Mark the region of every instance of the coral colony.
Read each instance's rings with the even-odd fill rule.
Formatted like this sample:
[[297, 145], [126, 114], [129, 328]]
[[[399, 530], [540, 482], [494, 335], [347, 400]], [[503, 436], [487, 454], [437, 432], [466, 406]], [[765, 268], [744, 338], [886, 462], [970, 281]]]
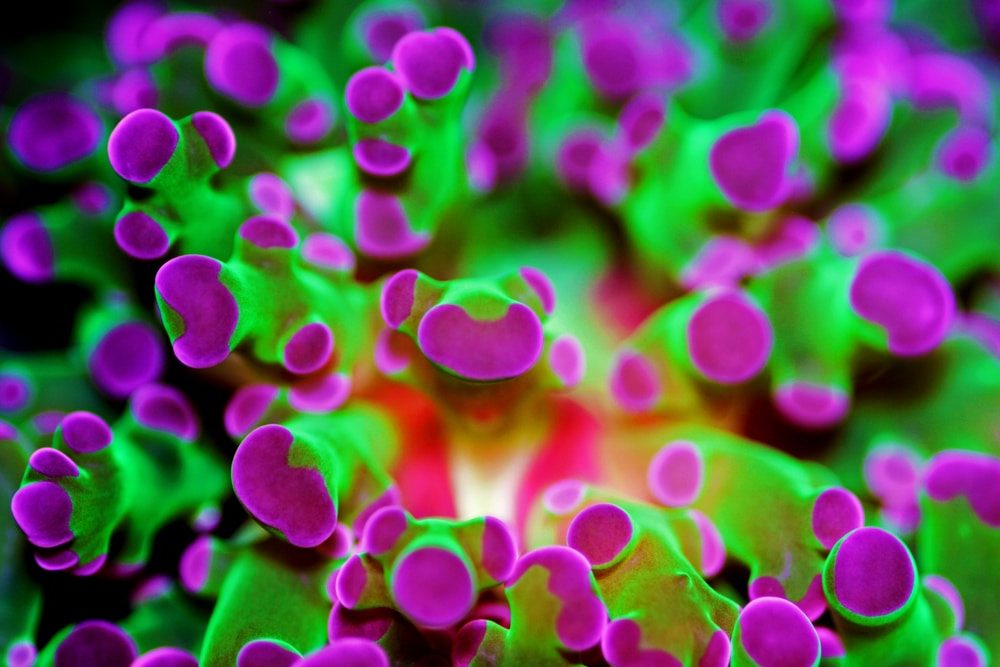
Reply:
[[4, 267], [0, 365], [0, 656], [8, 667], [341, 667], [402, 665], [656, 667], [983, 667], [1000, 658], [1000, 175], [996, 151], [1000, 3], [992, 0], [634, 0], [275, 2], [223, 8], [132, 0], [97, 18], [105, 29], [26, 34], [3, 45], [0, 259]]

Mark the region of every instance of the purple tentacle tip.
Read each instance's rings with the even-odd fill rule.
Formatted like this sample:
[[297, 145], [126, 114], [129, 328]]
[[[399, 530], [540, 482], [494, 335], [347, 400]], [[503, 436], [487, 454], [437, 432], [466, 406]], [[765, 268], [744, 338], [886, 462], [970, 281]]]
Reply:
[[273, 215], [286, 220], [291, 219], [295, 212], [296, 203], [290, 187], [277, 175], [267, 172], [263, 172], [251, 177], [248, 187], [249, 195], [255, 207], [263, 213]]
[[378, 138], [366, 138], [357, 142], [352, 149], [354, 159], [361, 170], [370, 175], [381, 177], [390, 177], [397, 176], [405, 171], [411, 163], [411, 153], [407, 148]]
[[949, 331], [955, 312], [955, 297], [945, 277], [932, 265], [895, 251], [872, 253], [862, 259], [850, 289], [850, 298], [853, 309], [861, 317], [882, 327], [887, 332], [889, 352], [901, 356], [914, 356], [927, 353], [938, 346]]
[[681, 507], [695, 502], [700, 494], [704, 481], [704, 463], [701, 453], [695, 444], [687, 441], [676, 441], [668, 444], [657, 452], [650, 464], [647, 473], [647, 483], [654, 497], [666, 507]]
[[272, 403], [278, 396], [279, 388], [272, 385], [247, 385], [237, 390], [227, 406], [224, 415], [224, 423], [227, 433], [233, 437], [239, 437], [245, 435], [264, 415]]
[[348, 82], [345, 92], [346, 105], [350, 113], [361, 122], [372, 124], [388, 119], [402, 106], [404, 99], [404, 88], [397, 75], [381, 67], [369, 67], [356, 72]]
[[197, 438], [200, 429], [197, 416], [187, 399], [180, 391], [164, 385], [150, 384], [142, 387], [133, 394], [130, 405], [132, 413], [137, 422], [151, 429], [164, 431], [189, 441]]
[[285, 119], [285, 133], [292, 142], [303, 144], [311, 144], [320, 141], [327, 136], [333, 127], [334, 117], [334, 112], [330, 103], [324, 99], [310, 98], [304, 100], [293, 107]]
[[751, 601], [741, 612], [737, 622], [737, 631], [742, 649], [759, 667], [813, 667], [820, 662], [820, 639], [811, 622], [799, 608], [787, 600], [773, 597], [765, 597]]
[[503, 582], [510, 577], [517, 559], [517, 550], [513, 534], [506, 523], [494, 517], [488, 516], [484, 518], [484, 525], [482, 541], [482, 557], [483, 567], [490, 576], [498, 581]]
[[16, 216], [10, 219], [0, 232], [0, 254], [7, 269], [19, 279], [31, 283], [42, 283], [51, 281], [54, 277], [55, 254], [51, 238], [42, 221], [36, 213], [27, 212]]
[[543, 310], [546, 315], [551, 315], [555, 308], [555, 290], [550, 280], [546, 274], [539, 270], [531, 267], [525, 267], [520, 270], [521, 276], [538, 296], [542, 304]]
[[392, 276], [386, 283], [383, 289], [380, 306], [383, 319], [389, 327], [396, 329], [409, 317], [414, 304], [416, 284], [420, 273], [413, 269], [406, 269]]
[[601, 649], [608, 663], [613, 667], [643, 667], [647, 665], [656, 665], [662, 667], [683, 667], [683, 663], [670, 653], [658, 649], [642, 648], [642, 631], [638, 623], [630, 619], [617, 619], [608, 624], [604, 632], [601, 642]]
[[263, 639], [247, 642], [242, 648], [237, 656], [236, 667], [291, 667], [299, 661], [302, 656], [290, 646], [282, 642]]
[[113, 397], [124, 398], [140, 387], [155, 380], [160, 374], [165, 363], [163, 346], [156, 332], [148, 325], [142, 322], [127, 322], [110, 330], [100, 341], [89, 358], [89, 368], [95, 383], [102, 390]]
[[570, 524], [567, 534], [567, 544], [585, 556], [593, 567], [609, 566], [617, 561], [631, 541], [634, 534], [634, 527], [628, 514], [617, 505], [605, 503], [588, 507], [579, 513]]
[[40, 481], [23, 486], [13, 496], [11, 502], [11, 511], [15, 520], [33, 545], [44, 548], [53, 548], [64, 544], [72, 540], [74, 536], [69, 525], [73, 507], [72, 501], [68, 493], [57, 484], [49, 481]]
[[78, 466], [67, 455], [60, 451], [49, 447], [43, 447], [32, 454], [29, 460], [29, 466], [35, 471], [45, 476], [54, 478], [65, 477], [78, 477], [80, 472]]
[[179, 579], [183, 587], [189, 592], [196, 593], [205, 586], [210, 572], [212, 560], [212, 538], [202, 535], [189, 545], [182, 554], [179, 564]]
[[467, 615], [475, 602], [475, 588], [472, 574], [464, 560], [450, 550], [435, 547], [426, 547], [417, 549], [402, 557], [392, 572], [392, 595], [400, 610], [420, 626], [431, 628], [444, 628], [452, 626]]
[[951, 581], [944, 577], [937, 575], [926, 575], [921, 579], [924, 587], [935, 593], [946, 601], [954, 614], [955, 626], [955, 631], [960, 630], [964, 627], [965, 615], [964, 601], [960, 593]]
[[274, 248], [289, 249], [294, 248], [299, 242], [298, 234], [290, 224], [280, 218], [264, 215], [249, 218], [239, 227], [239, 236], [261, 249], [270, 249]]
[[578, 339], [571, 335], [564, 335], [553, 341], [549, 353], [549, 365], [564, 387], [573, 387], [581, 381], [586, 371], [586, 360], [584, 351]]
[[322, 232], [314, 232], [305, 239], [302, 248], [302, 255], [305, 260], [315, 266], [324, 269], [349, 273], [354, 271], [356, 260], [354, 255], [346, 243], [336, 236]]
[[125, 214], [116, 221], [114, 228], [114, 237], [117, 244], [125, 253], [131, 257], [142, 260], [148, 260], [157, 259], [165, 255], [170, 245], [170, 238], [160, 223], [147, 214], [141, 211], [132, 211]]
[[393, 49], [392, 62], [407, 90], [417, 98], [431, 100], [446, 96], [456, 84], [463, 68], [472, 69], [468, 60], [470, 52], [463, 38], [459, 40], [452, 31], [448, 33], [434, 32], [411, 32], [401, 38]]
[[198, 661], [196, 657], [187, 651], [173, 647], [161, 647], [152, 650], [142, 655], [132, 663], [131, 667], [198, 667]]
[[398, 198], [392, 195], [368, 190], [364, 190], [358, 195], [355, 205], [355, 232], [358, 249], [364, 254], [375, 259], [386, 260], [400, 259], [414, 254], [424, 249], [430, 243], [430, 237], [427, 233], [413, 231], [406, 213]]
[[578, 506], [585, 494], [585, 486], [579, 481], [572, 478], [555, 483], [547, 489], [543, 496], [543, 502], [546, 510], [557, 516], [566, 515]]
[[31, 169], [45, 172], [58, 170], [82, 159], [93, 153], [102, 137], [103, 129], [100, 118], [85, 104], [67, 95], [54, 93], [36, 97], [23, 104], [15, 113], [10, 124], [7, 137], [11, 149], [20, 162]]
[[421, 320], [417, 335], [420, 349], [429, 360], [455, 374], [471, 380], [492, 381], [518, 376], [532, 368], [541, 354], [543, 343], [542, 325], [534, 311], [521, 303], [512, 303], [501, 318], [494, 320], [475, 320], [461, 307], [451, 304], [441, 304], [428, 311]]
[[945, 451], [934, 456], [928, 465], [924, 480], [928, 495], [935, 501], [944, 502], [951, 500], [960, 495], [964, 496], [979, 519], [991, 527], [1000, 528], [1000, 459], [986, 454], [962, 451]]
[[235, 135], [228, 122], [216, 113], [205, 111], [201, 111], [193, 114], [191, 121], [193, 126], [204, 142], [217, 166], [223, 169], [230, 165], [234, 157], [236, 149], [236, 140]]
[[690, 515], [697, 527], [701, 538], [701, 565], [700, 570], [703, 576], [707, 578], [713, 577], [721, 571], [726, 562], [726, 551], [722, 536], [718, 528], [708, 517], [698, 510], [690, 510]]
[[312, 377], [296, 384], [291, 387], [288, 398], [290, 406], [298, 411], [314, 413], [330, 412], [341, 406], [350, 396], [352, 385], [351, 376], [345, 373], [331, 373]]
[[293, 467], [287, 462], [295, 438], [290, 431], [279, 425], [266, 425], [253, 430], [239, 446], [233, 459], [232, 470], [233, 487], [238, 498], [252, 515], [263, 524], [280, 531], [291, 544], [301, 547], [315, 547], [327, 539], [337, 526], [337, 511], [320, 471], [306, 467]]
[[717, 5], [717, 15], [719, 24], [726, 38], [737, 43], [749, 41], [753, 39], [765, 29], [773, 14], [773, 8], [770, 0], [720, 0]]
[[938, 150], [937, 157], [937, 164], [942, 173], [958, 181], [967, 182], [973, 181], [982, 171], [991, 158], [992, 148], [990, 134], [984, 129], [977, 126], [970, 126], [956, 129], [944, 138]]
[[824, 584], [828, 598], [848, 612], [863, 618], [880, 619], [897, 615], [916, 595], [916, 571], [912, 556], [906, 546], [894, 535], [879, 528], [868, 527], [854, 530], [839, 541], [827, 561]]
[[766, 211], [780, 205], [788, 195], [789, 188], [788, 167], [798, 152], [798, 129], [793, 120], [782, 112], [772, 111], [764, 114], [756, 124], [732, 130], [721, 137], [712, 148], [710, 156], [711, 171], [722, 192], [734, 206], [752, 212]]
[[55, 666], [60, 667], [130, 667], [137, 654], [135, 642], [128, 634], [113, 624], [102, 621], [87, 621], [76, 626], [62, 642], [55, 652]]
[[171, 317], [164, 317], [176, 356], [183, 364], [196, 368], [205, 368], [221, 363], [230, 353], [229, 343], [239, 319], [239, 308], [233, 295], [220, 280], [222, 264], [215, 259], [198, 255], [188, 255], [173, 259], [162, 266], [156, 276], [155, 283], [158, 294], [181, 321], [171, 324]]
[[833, 487], [822, 492], [817, 498], [813, 506], [812, 515], [812, 526], [814, 534], [824, 548], [831, 549], [841, 537], [864, 524], [864, 510], [859, 500], [853, 493], [841, 487]]
[[117, 174], [127, 181], [138, 184], [144, 184], [154, 179], [168, 163], [178, 146], [180, 135], [173, 121], [163, 113], [153, 109], [140, 109], [125, 116], [112, 131], [108, 141], [108, 152], [110, 163]]
[[28, 641], [21, 641], [10, 644], [5, 657], [8, 667], [32, 667], [35, 663], [37, 655], [37, 650], [34, 644]]
[[769, 359], [773, 343], [773, 334], [769, 320], [764, 312], [737, 293], [728, 292], [711, 297], [698, 307], [690, 319], [687, 330], [687, 339], [692, 361], [696, 369], [708, 379], [723, 384], [734, 384], [746, 381], [757, 375], [764, 367]]
[[5, 412], [15, 412], [20, 410], [26, 406], [32, 398], [33, 388], [27, 379], [13, 373], [0, 374], [0, 411]]
[[206, 52], [204, 68], [207, 80], [217, 91], [247, 106], [260, 107], [271, 101], [279, 87], [280, 75], [278, 64], [271, 51], [269, 34], [263, 29], [253, 24], [234, 24], [218, 32], [211, 41]]
[[774, 401], [781, 414], [793, 423], [801, 427], [811, 429], [821, 429], [833, 427], [842, 421], [849, 411], [850, 399], [843, 391], [837, 388], [808, 382], [794, 381], [778, 387], [774, 394]]
[[311, 373], [321, 368], [329, 360], [334, 348], [334, 338], [333, 333], [328, 326], [322, 323], [311, 323], [300, 328], [290, 339], [284, 349], [283, 356], [284, 366], [292, 373], [302, 375]]
[[402, 508], [395, 506], [381, 508], [371, 516], [366, 523], [363, 538], [362, 550], [374, 556], [380, 555], [390, 550], [407, 529], [408, 523], [407, 515]]
[[888, 93], [881, 85], [851, 81], [845, 85], [841, 98], [831, 117], [828, 129], [828, 138], [831, 154], [838, 162], [849, 164], [865, 159], [875, 150], [885, 134], [890, 122], [892, 113], [892, 101]]
[[827, 227], [827, 232], [833, 246], [840, 255], [848, 257], [857, 256], [874, 249], [880, 245], [884, 236], [883, 223], [872, 210], [862, 205], [856, 204], [847, 204], [836, 209], [830, 216]]
[[937, 656], [936, 667], [986, 667], [988, 663], [987, 655], [979, 643], [967, 637], [961, 636], [955, 636], [947, 639], [941, 644]]
[[646, 57], [638, 36], [631, 26], [616, 22], [600, 22], [595, 20], [587, 23], [582, 35], [582, 60], [590, 82], [601, 95], [611, 100], [624, 100], [637, 91], [644, 83], [643, 65]]
[[296, 662], [296, 667], [389, 667], [389, 660], [385, 653], [379, 645], [369, 640], [357, 638], [348, 638], [339, 640], [329, 646]]
[[111, 429], [104, 420], [94, 414], [80, 411], [68, 414], [61, 420], [59, 427], [63, 440], [68, 447], [78, 453], [87, 454], [99, 451], [110, 445], [113, 437]]
[[633, 97], [623, 108], [618, 120], [619, 130], [626, 146], [629, 151], [634, 152], [641, 150], [650, 144], [656, 137], [662, 128], [666, 118], [666, 109], [662, 99], [649, 93]]
[[365, 44], [376, 62], [383, 63], [390, 59], [396, 43], [407, 34], [423, 27], [423, 22], [420, 16], [415, 12], [400, 9], [392, 12], [381, 12], [370, 14], [364, 18], [361, 28]]
[[618, 405], [629, 412], [645, 412], [654, 407], [664, 393], [657, 369], [649, 358], [637, 352], [623, 351], [616, 359], [610, 382], [610, 391]]

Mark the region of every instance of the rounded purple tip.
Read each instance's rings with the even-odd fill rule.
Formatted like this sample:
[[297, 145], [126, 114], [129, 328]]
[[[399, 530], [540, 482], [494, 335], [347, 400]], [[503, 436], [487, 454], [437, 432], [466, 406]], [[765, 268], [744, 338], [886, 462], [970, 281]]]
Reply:
[[377, 644], [369, 640], [357, 638], [348, 638], [339, 640], [327, 647], [296, 662], [296, 667], [389, 667], [389, 660], [382, 648]]
[[636, 621], [627, 618], [615, 620], [608, 624], [604, 632], [601, 642], [601, 649], [609, 664], [617, 666], [635, 666], [656, 665], [660, 667], [683, 667], [684, 663], [668, 652], [658, 649], [642, 648], [643, 639], [642, 630]]
[[43, 447], [32, 454], [29, 460], [29, 466], [35, 471], [45, 476], [54, 478], [65, 477], [78, 477], [80, 472], [78, 466], [67, 455], [60, 451], [49, 447]]
[[388, 119], [402, 106], [404, 99], [404, 87], [397, 75], [381, 67], [369, 67], [356, 72], [348, 82], [345, 92], [345, 98], [348, 111], [361, 122], [373, 124]]
[[852, 493], [843, 487], [833, 487], [824, 491], [817, 497], [812, 510], [812, 527], [814, 535], [825, 549], [831, 549], [841, 537], [853, 530], [864, 525], [864, 511], [859, 499]]
[[944, 138], [939, 146], [937, 154], [937, 164], [942, 173], [958, 181], [967, 182], [973, 181], [982, 171], [991, 158], [992, 150], [992, 144], [990, 134], [984, 129], [977, 126], [969, 126], [955, 129]]
[[727, 199], [736, 207], [752, 212], [759, 212], [772, 209], [784, 202], [789, 190], [788, 167], [798, 152], [798, 129], [793, 119], [782, 111], [769, 111], [762, 115], [756, 124], [731, 130], [717, 140], [710, 153], [710, 166], [713, 177]]
[[366, 523], [363, 538], [362, 550], [374, 556], [378, 556], [391, 550], [398, 540], [404, 533], [408, 526], [408, 520], [406, 512], [398, 506], [383, 507], [373, 514]]
[[198, 437], [200, 428], [197, 416], [189, 402], [181, 392], [171, 387], [155, 384], [149, 384], [140, 388], [132, 395], [130, 406], [132, 414], [138, 423], [150, 429], [164, 431], [186, 440], [193, 440]]
[[290, 388], [288, 396], [289, 405], [296, 410], [304, 412], [315, 413], [331, 412], [341, 406], [350, 396], [352, 385], [351, 376], [345, 373], [333, 373], [331, 374], [320, 374], [297, 383]]
[[618, 119], [619, 130], [629, 151], [633, 152], [641, 150], [650, 144], [656, 137], [662, 128], [666, 119], [666, 111], [664, 102], [661, 98], [651, 94], [641, 94], [631, 99], [624, 107]]
[[989, 664], [986, 653], [978, 641], [966, 636], [953, 636], [942, 642], [937, 655], [937, 667], [985, 667]]
[[145, 260], [151, 260], [163, 257], [169, 248], [171, 242], [169, 236], [159, 222], [147, 214], [141, 211], [132, 211], [125, 214], [116, 221], [113, 232], [116, 243], [126, 254], [136, 259]]
[[358, 248], [362, 253], [375, 259], [394, 260], [412, 255], [424, 249], [430, 243], [430, 236], [426, 233], [414, 231], [399, 199], [393, 195], [364, 189], [358, 196], [355, 203], [355, 237]]
[[391, 58], [393, 49], [399, 40], [408, 33], [418, 30], [423, 27], [423, 20], [417, 12], [404, 9], [399, 9], [388, 12], [372, 12], [363, 18], [360, 26], [363, 40], [374, 60], [379, 63], [384, 63]]
[[104, 392], [115, 398], [125, 398], [138, 388], [158, 378], [164, 366], [164, 352], [158, 333], [144, 322], [127, 322], [113, 328], [102, 337], [90, 357], [89, 362], [90, 371], [96, 385]]
[[133, 0], [122, 5], [112, 16], [108, 23], [106, 31], [106, 44], [112, 59], [121, 65], [127, 66], [145, 64], [147, 60], [147, 48], [143, 41], [143, 33], [157, 18], [164, 14], [165, 10], [161, 4], [152, 0]]
[[112, 203], [112, 194], [107, 185], [96, 181], [88, 181], [75, 188], [71, 195], [72, 200], [77, 209], [86, 215], [94, 216], [101, 215], [108, 212]]
[[405, 87], [414, 97], [431, 100], [446, 96], [456, 84], [463, 68], [471, 68], [468, 61], [469, 53], [464, 38], [458, 39], [454, 31], [448, 32], [434, 31], [432, 32], [411, 32], [401, 38], [395, 45], [392, 55], [392, 62]]
[[858, 256], [873, 250], [881, 244], [884, 236], [884, 223], [875, 211], [863, 205], [857, 204], [847, 204], [838, 208], [830, 215], [827, 227], [827, 233], [834, 248], [841, 255], [847, 257]]
[[204, 68], [206, 77], [214, 89], [240, 103], [252, 107], [260, 107], [271, 101], [279, 86], [280, 74], [278, 65], [270, 46], [271, 37], [265, 29], [255, 25], [243, 23], [232, 25], [218, 32], [210, 42], [205, 54]]
[[701, 559], [700, 570], [703, 576], [707, 578], [713, 577], [721, 571], [726, 562], [726, 551], [722, 536], [718, 528], [708, 517], [698, 510], [689, 510], [689, 514], [697, 526], [701, 540]]
[[272, 385], [248, 385], [240, 388], [236, 391], [227, 406], [224, 413], [224, 423], [227, 433], [234, 438], [245, 435], [252, 427], [256, 426], [278, 395], [279, 388]]
[[55, 254], [51, 238], [40, 217], [32, 211], [18, 215], [10, 219], [0, 232], [0, 254], [7, 269], [20, 280], [31, 283], [42, 283], [54, 280]]
[[955, 297], [945, 277], [932, 265], [897, 251], [886, 251], [871, 254], [862, 259], [851, 285], [850, 296], [852, 307], [859, 316], [882, 327], [886, 331], [889, 351], [899, 356], [914, 356], [927, 353], [939, 345], [950, 329], [955, 310]]
[[337, 513], [329, 491], [320, 472], [310, 467], [294, 466], [289, 461], [290, 450], [295, 439], [290, 430], [278, 425], [266, 425], [253, 430], [239, 446], [233, 459], [232, 470], [233, 488], [238, 498], [252, 516], [263, 524], [279, 531], [291, 544], [301, 547], [315, 547], [327, 539], [337, 526]]
[[853, 620], [887, 622], [897, 617], [916, 595], [916, 568], [909, 550], [897, 537], [880, 528], [866, 527], [851, 531], [837, 543], [827, 560], [824, 570], [824, 587], [828, 600], [839, 611]]
[[656, 367], [650, 359], [640, 353], [626, 350], [617, 355], [610, 379], [610, 391], [617, 404], [629, 412], [646, 412], [655, 406], [663, 394], [663, 387]]
[[298, 234], [292, 226], [283, 219], [264, 215], [251, 217], [239, 227], [239, 236], [261, 249], [270, 249], [274, 248], [289, 249], [294, 248], [299, 242]]
[[103, 419], [92, 413], [79, 411], [70, 413], [63, 417], [59, 425], [62, 439], [69, 448], [78, 453], [87, 454], [99, 451], [111, 444], [113, 436], [111, 429]]
[[284, 642], [266, 639], [261, 639], [248, 642], [243, 646], [237, 656], [236, 667], [291, 667], [299, 661], [301, 656], [294, 648]]
[[108, 141], [108, 152], [110, 163], [117, 174], [127, 181], [137, 184], [144, 184], [154, 179], [167, 164], [176, 150], [180, 137], [178, 130], [172, 120], [163, 113], [153, 109], [140, 109], [125, 116], [112, 131]]
[[353, 272], [356, 262], [353, 252], [345, 242], [336, 236], [323, 232], [314, 232], [307, 237], [302, 246], [302, 258], [314, 266], [322, 269], [348, 273]]
[[820, 639], [812, 624], [803, 612], [794, 604], [781, 598], [763, 597], [752, 601], [741, 611], [734, 634], [734, 639], [754, 662], [761, 667], [813, 667], [818, 664], [820, 657]]
[[55, 654], [55, 667], [130, 667], [138, 654], [135, 643], [128, 634], [115, 625], [102, 621], [86, 621], [76, 626], [57, 648]]
[[647, 484], [654, 497], [666, 507], [680, 507], [688, 505], [696, 501], [701, 492], [704, 481], [704, 461], [701, 453], [695, 444], [687, 441], [678, 441], [667, 444], [659, 450], [650, 463], [647, 473]]
[[230, 352], [229, 344], [239, 319], [239, 308], [233, 294], [220, 280], [222, 265], [218, 260], [198, 255], [187, 255], [170, 260], [160, 268], [155, 279], [156, 292], [173, 313], [163, 312], [165, 327], [172, 340], [175, 354], [182, 363], [193, 368], [204, 368], [217, 365], [227, 358]]
[[0, 377], [0, 411], [7, 412], [17, 412], [26, 406], [32, 398], [33, 390], [30, 382], [25, 378], [13, 373], [2, 373]]
[[974, 452], [952, 450], [936, 454], [928, 464], [924, 479], [927, 494], [934, 500], [940, 502], [950, 501], [960, 495], [965, 496], [978, 518], [991, 527], [1000, 528], [1000, 458]]
[[598, 131], [590, 129], [581, 129], [568, 135], [560, 146], [556, 159], [556, 169], [563, 182], [572, 190], [586, 192], [589, 187], [592, 169], [603, 144], [604, 138]]
[[34, 555], [34, 559], [37, 565], [42, 569], [48, 571], [62, 571], [74, 569], [79, 565], [79, 556], [69, 548], [54, 551], [36, 552]]
[[159, 100], [159, 96], [155, 81], [147, 69], [135, 68], [122, 73], [112, 81], [109, 93], [111, 104], [117, 113], [123, 116], [136, 110], [144, 108], [155, 108]]
[[286, 136], [293, 142], [301, 144], [311, 144], [322, 140], [329, 134], [333, 126], [334, 118], [333, 106], [326, 100], [318, 98], [307, 98], [294, 106], [289, 112], [286, 118], [284, 127]]
[[699, 306], [691, 317], [687, 329], [687, 340], [692, 362], [697, 370], [707, 379], [723, 384], [734, 384], [744, 382], [756, 376], [765, 366], [770, 356], [773, 344], [773, 335], [770, 323], [765, 313], [738, 293], [726, 292], [708, 298]]
[[72, 500], [66, 491], [53, 481], [42, 481], [28, 484], [20, 488], [13, 496], [11, 502], [11, 511], [15, 520], [30, 542], [36, 546], [44, 548], [52, 548], [68, 543], [74, 536], [69, 526], [73, 508]]
[[587, 23], [582, 34], [582, 58], [589, 80], [600, 95], [613, 100], [624, 100], [637, 91], [644, 83], [644, 74], [643, 67], [646, 56], [636, 33], [630, 26], [617, 22], [596, 20]]
[[752, 40], [764, 30], [771, 19], [773, 12], [771, 0], [720, 0], [717, 5], [717, 19], [722, 30], [727, 39], [733, 42], [740, 43]]
[[193, 113], [191, 120], [193, 126], [204, 142], [213, 160], [220, 169], [224, 169], [230, 165], [235, 155], [236, 147], [236, 140], [234, 132], [228, 122], [216, 113], [205, 111]]
[[519, 272], [521, 276], [529, 286], [537, 295], [541, 301], [543, 310], [546, 315], [551, 315], [555, 308], [556, 297], [554, 288], [550, 280], [546, 274], [538, 269], [531, 267], [522, 267]]
[[412, 156], [408, 148], [377, 138], [367, 138], [359, 141], [352, 147], [352, 153], [355, 161], [361, 170], [370, 175], [381, 177], [394, 177], [404, 172], [410, 165]]
[[388, 280], [383, 288], [380, 304], [381, 312], [384, 320], [389, 327], [396, 329], [409, 317], [414, 304], [416, 284], [420, 274], [415, 269], [406, 269], [395, 274]]
[[250, 180], [248, 186], [248, 193], [253, 204], [258, 210], [265, 214], [270, 214], [289, 221], [295, 213], [296, 202], [290, 187], [280, 177], [272, 173], [264, 172], [254, 175]]
[[513, 533], [508, 525], [500, 519], [490, 516], [485, 516], [483, 524], [482, 547], [482, 566], [491, 578], [503, 583], [510, 577], [517, 559], [517, 550]]
[[605, 503], [589, 506], [579, 513], [570, 524], [567, 534], [567, 545], [583, 554], [593, 567], [601, 567], [610, 565], [617, 561], [631, 541], [634, 533], [634, 527], [630, 517], [623, 509], [614, 504]]
[[461, 307], [451, 304], [441, 304], [430, 309], [421, 320], [417, 336], [420, 349], [430, 361], [459, 376], [476, 381], [494, 381], [518, 376], [531, 369], [540, 356], [544, 342], [541, 322], [533, 310], [520, 303], [511, 303], [503, 316], [495, 320], [476, 320]]
[[693, 290], [715, 287], [737, 287], [742, 279], [756, 272], [759, 268], [759, 259], [753, 247], [742, 239], [725, 235], [714, 236], [705, 243], [694, 258], [682, 269], [681, 283], [685, 288]]
[[951, 581], [944, 577], [937, 575], [927, 575], [922, 578], [922, 582], [925, 588], [928, 589], [946, 601], [954, 615], [954, 622], [955, 630], [961, 630], [964, 625], [965, 615], [964, 601], [960, 593]]
[[548, 361], [552, 370], [564, 387], [569, 388], [577, 385], [582, 379], [586, 370], [586, 360], [583, 348], [578, 339], [571, 335], [564, 335], [553, 341], [548, 354]]
[[198, 661], [196, 657], [187, 651], [173, 647], [161, 647], [152, 650], [142, 655], [133, 662], [131, 667], [198, 667]]
[[321, 368], [329, 360], [334, 348], [334, 340], [333, 333], [328, 326], [322, 323], [311, 323], [300, 328], [291, 338], [285, 346], [283, 354], [283, 360], [285, 368], [294, 374], [303, 375], [311, 373]]
[[179, 563], [179, 579], [185, 590], [194, 593], [201, 591], [208, 579], [211, 569], [213, 550], [212, 538], [208, 536], [200, 536], [184, 550]]
[[29, 641], [21, 641], [10, 644], [5, 657], [8, 667], [33, 667], [37, 656], [37, 650], [34, 644]]
[[451, 551], [436, 547], [426, 547], [414, 550], [401, 558], [393, 571], [391, 587], [393, 597], [400, 610], [418, 625], [429, 628], [444, 628], [454, 625], [468, 614], [475, 601], [475, 592], [472, 574], [463, 559]]
[[18, 160], [30, 169], [46, 172], [58, 170], [82, 159], [93, 153], [101, 140], [103, 129], [100, 118], [85, 104], [65, 94], [53, 93], [32, 98], [18, 109], [11, 120], [7, 137], [11, 149]]
[[901, 445], [883, 444], [870, 451], [864, 460], [863, 471], [866, 484], [872, 495], [879, 499], [884, 506], [898, 508], [916, 505], [921, 478], [922, 461], [914, 451]]
[[779, 386], [774, 393], [774, 402], [781, 414], [795, 425], [809, 429], [823, 429], [833, 427], [842, 421], [850, 408], [850, 398], [839, 388], [808, 382], [794, 381]]
[[836, 161], [847, 164], [855, 163], [868, 157], [877, 148], [888, 128], [892, 115], [892, 100], [887, 90], [880, 84], [856, 80], [846, 83], [841, 98], [830, 119], [827, 134], [830, 151]]

